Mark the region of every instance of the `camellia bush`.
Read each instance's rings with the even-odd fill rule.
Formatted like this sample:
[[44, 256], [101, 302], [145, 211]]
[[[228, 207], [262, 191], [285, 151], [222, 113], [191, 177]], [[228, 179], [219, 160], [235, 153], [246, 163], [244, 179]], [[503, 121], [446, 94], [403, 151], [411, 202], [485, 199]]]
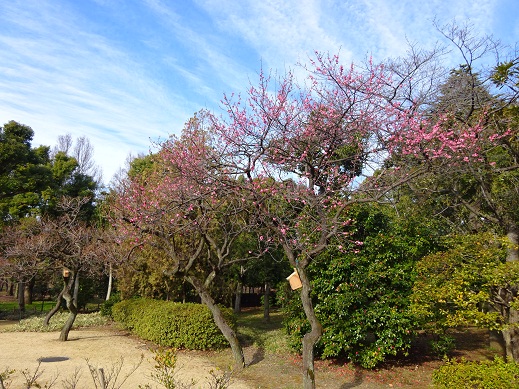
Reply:
[[[319, 319], [323, 326], [323, 335], [317, 346], [317, 351], [321, 357], [345, 357], [367, 368], [371, 368], [384, 361], [387, 357], [407, 352], [414, 338], [417, 321], [410, 309], [410, 298], [415, 277], [414, 265], [423, 256], [437, 249], [437, 241], [425, 228], [409, 223], [397, 223], [389, 216], [379, 211], [360, 210], [355, 215], [357, 232], [352, 236], [352, 246], [346, 250], [335, 247], [331, 248], [314, 261], [310, 269], [313, 282], [312, 296]], [[295, 292], [285, 293], [281, 297], [286, 314], [285, 327], [290, 336], [292, 347], [300, 352], [301, 337], [309, 330], [298, 298], [291, 298]]]

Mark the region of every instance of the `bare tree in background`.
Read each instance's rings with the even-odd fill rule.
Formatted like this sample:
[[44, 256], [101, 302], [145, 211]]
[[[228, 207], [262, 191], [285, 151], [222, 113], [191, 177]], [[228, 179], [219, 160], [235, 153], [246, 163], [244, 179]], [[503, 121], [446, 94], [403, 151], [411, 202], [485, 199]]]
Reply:
[[76, 139], [75, 144], [70, 133], [58, 136], [57, 144], [52, 151], [52, 156], [56, 155], [58, 152], [62, 152], [75, 158], [78, 163], [78, 173], [90, 176], [98, 183], [102, 181], [102, 172], [99, 166], [94, 162], [94, 149], [90, 141], [86, 136], [82, 136]]

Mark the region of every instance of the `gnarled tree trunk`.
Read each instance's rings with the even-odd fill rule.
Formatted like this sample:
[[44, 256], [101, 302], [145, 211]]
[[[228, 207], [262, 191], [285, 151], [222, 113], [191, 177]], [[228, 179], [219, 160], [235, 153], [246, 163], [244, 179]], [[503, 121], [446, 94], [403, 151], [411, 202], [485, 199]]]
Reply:
[[67, 341], [69, 333], [77, 316], [78, 311], [75, 303], [73, 294], [71, 293], [73, 286], [79, 282], [79, 271], [76, 272], [70, 271], [70, 276], [64, 290], [63, 297], [65, 300], [70, 313], [61, 331], [59, 339], [61, 341]]
[[54, 307], [49, 311], [44, 320], [44, 321], [43, 325], [48, 326], [51, 318], [57, 313], [61, 305], [62, 300], [64, 292], [67, 287], [66, 281], [63, 288], [57, 297], [57, 301]]
[[235, 369], [242, 369], [245, 365], [245, 363], [243, 351], [236, 334], [226, 321], [221, 311], [210, 295], [202, 282], [194, 276], [186, 276], [186, 280], [194, 287], [202, 301], [209, 309], [213, 316], [214, 321], [222, 333], [229, 343], [232, 351], [235, 363]]
[[303, 383], [304, 389], [315, 389], [314, 346], [321, 338], [323, 331], [322, 327], [315, 313], [310, 295], [311, 289], [310, 283], [307, 275], [305, 269], [299, 266], [296, 266], [302, 284], [301, 295], [301, 299], [306, 317], [311, 325], [311, 331], [305, 334], [302, 341], [303, 349]]

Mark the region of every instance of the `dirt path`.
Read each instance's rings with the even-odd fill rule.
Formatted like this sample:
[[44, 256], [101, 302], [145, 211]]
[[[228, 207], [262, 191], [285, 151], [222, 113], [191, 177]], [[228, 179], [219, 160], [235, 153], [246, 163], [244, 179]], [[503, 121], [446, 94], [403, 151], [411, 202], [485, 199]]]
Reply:
[[[94, 366], [104, 368], [107, 373], [123, 356], [124, 362], [118, 382], [139, 362], [142, 353], [144, 361], [122, 386], [114, 386], [123, 389], [136, 389], [147, 384], [154, 389], [163, 387], [155, 383], [150, 376], [153, 369], [153, 354], [148, 343], [108, 326], [102, 328], [74, 330], [70, 333], [70, 341], [58, 342], [59, 333], [22, 333], [0, 332], [0, 375], [6, 368], [17, 369], [10, 389], [24, 388], [22, 370], [27, 369], [32, 372], [38, 367], [38, 359], [43, 358], [46, 362], [40, 363], [44, 372], [38, 381], [42, 386], [59, 372], [59, 377], [53, 389], [64, 389], [63, 380], [72, 378], [76, 369], [80, 369], [80, 381], [76, 389], [93, 389], [94, 385], [85, 358]], [[321, 389], [380, 389], [395, 388], [408, 389], [429, 388], [433, 371], [440, 365], [442, 361], [423, 359], [419, 354], [410, 356], [408, 360], [371, 370], [360, 369], [351, 364], [331, 361], [316, 360], [316, 388]], [[229, 388], [234, 389], [294, 389], [302, 387], [301, 358], [293, 355], [266, 354], [254, 346], [244, 348], [246, 360], [249, 366], [234, 377]], [[215, 351], [178, 351], [178, 379], [187, 384], [194, 379], [197, 383], [193, 388], [209, 389], [210, 370], [221, 373], [215, 366], [226, 367], [232, 365], [232, 356], [229, 350]], [[494, 352], [488, 348], [488, 334], [480, 329], [456, 334], [460, 346], [455, 355], [469, 359], [492, 359]], [[0, 331], [6, 323], [0, 320]]]
[[[158, 388], [162, 386], [155, 384], [150, 375], [153, 370], [153, 354], [145, 343], [134, 338], [123, 332], [109, 328], [95, 329], [73, 330], [70, 334], [68, 342], [62, 342], [58, 341], [59, 332], [38, 333], [0, 332], [0, 373], [4, 372], [7, 368], [16, 370], [11, 387], [13, 389], [21, 388], [24, 382], [22, 371], [26, 369], [33, 373], [38, 366], [38, 360], [43, 359], [40, 368], [43, 372], [38, 381], [41, 385], [58, 375], [56, 389], [64, 388], [63, 381], [70, 380], [78, 368], [80, 373], [78, 389], [88, 389], [94, 386], [86, 361], [87, 358], [90, 364], [97, 367], [101, 367], [108, 373], [123, 357], [123, 364], [117, 382], [121, 382], [131, 369], [139, 363], [142, 354], [144, 358], [142, 363], [120, 388], [134, 389], [149, 383], [152, 388]], [[179, 353], [177, 364], [180, 368], [178, 372], [179, 379], [183, 382], [197, 381], [195, 388], [209, 388], [210, 370], [219, 372], [210, 362], [202, 358], [185, 353]], [[242, 389], [252, 388], [239, 380], [233, 380], [229, 388]]]

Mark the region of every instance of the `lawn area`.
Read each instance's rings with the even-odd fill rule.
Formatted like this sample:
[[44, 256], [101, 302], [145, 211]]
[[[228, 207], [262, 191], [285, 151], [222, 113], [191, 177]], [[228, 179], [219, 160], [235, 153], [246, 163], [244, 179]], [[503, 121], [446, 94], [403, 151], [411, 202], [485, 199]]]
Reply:
[[[25, 313], [20, 314], [17, 301], [15, 297], [6, 295], [6, 292], [0, 292], [0, 319], [20, 320], [18, 319], [49, 312], [55, 305], [57, 301], [49, 300], [36, 300], [29, 304], [25, 304]], [[96, 301], [86, 304], [85, 310], [89, 312], [98, 310], [103, 300]]]
[[0, 319], [18, 320], [18, 319], [40, 314], [50, 311], [56, 303], [55, 301], [34, 301], [30, 304], [25, 304], [25, 312], [20, 313], [17, 301], [13, 298], [9, 296], [3, 296], [0, 300]]
[[262, 349], [266, 352], [273, 353], [286, 353], [288, 347], [287, 340], [282, 327], [283, 316], [281, 311], [277, 310], [273, 310], [270, 315], [270, 319], [268, 322], [263, 319], [263, 310], [259, 309], [250, 309], [242, 312], [238, 315], [237, 322], [239, 330], [238, 333], [241, 341], [244, 346], [254, 346]]
[[[30, 304], [26, 304], [25, 307], [26, 311], [34, 311], [45, 312], [50, 310], [56, 303], [55, 301], [35, 301]], [[9, 301], [7, 302], [0, 302], [0, 312], [18, 312], [18, 303], [15, 301]]]

